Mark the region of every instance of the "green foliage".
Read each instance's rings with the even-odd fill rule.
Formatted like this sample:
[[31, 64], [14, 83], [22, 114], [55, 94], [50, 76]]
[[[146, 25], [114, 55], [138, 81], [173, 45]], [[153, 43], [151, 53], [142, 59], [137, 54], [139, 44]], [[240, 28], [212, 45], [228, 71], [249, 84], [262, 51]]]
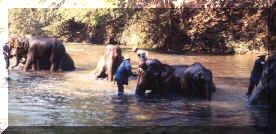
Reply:
[[[240, 9], [216, 8], [211, 9], [207, 8], [203, 9], [183, 8], [96, 8], [47, 8], [43, 9], [31, 8], [14, 8], [9, 10], [9, 32], [21, 35], [31, 34], [32, 35], [44, 35], [57, 37], [65, 41], [74, 42], [84, 42], [102, 44], [119, 44], [131, 46], [137, 46], [143, 48], [152, 48], [165, 50], [205, 52], [211, 52], [222, 53], [230, 48], [243, 48], [250, 49], [260, 48], [264, 43], [263, 39], [267, 33], [262, 29], [266, 24], [265, 20], [267, 15], [264, 10], [245, 9], [245, 10]], [[147, 5], [144, 0], [104, 0], [106, 5], [111, 5], [117, 7], [138, 7], [142, 5]], [[161, 4], [156, 1], [148, 0], [155, 4]]]

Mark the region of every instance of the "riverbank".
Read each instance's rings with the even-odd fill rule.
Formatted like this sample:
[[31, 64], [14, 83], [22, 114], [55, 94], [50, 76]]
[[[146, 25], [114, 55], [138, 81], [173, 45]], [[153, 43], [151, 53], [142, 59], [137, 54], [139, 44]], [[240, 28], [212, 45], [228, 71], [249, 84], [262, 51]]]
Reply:
[[[263, 48], [259, 50], [250, 50], [245, 48], [239, 47], [234, 48], [226, 50], [226, 52], [219, 53], [213, 52], [204, 52], [192, 51], [174, 50], [170, 49], [166, 50], [155, 49], [153, 48], [149, 49], [143, 48], [139, 48], [141, 49], [153, 52], [161, 53], [166, 54], [170, 54], [187, 55], [192, 55], [196, 56], [209, 55], [207, 56], [216, 55], [222, 55], [220, 56], [227, 55], [258, 55], [262, 54], [267, 53], [267, 50]], [[64, 45], [85, 45], [98, 46], [102, 46], [111, 45], [109, 44], [98, 44], [86, 43], [68, 42], [64, 42]], [[118, 45], [122, 48], [130, 50], [132, 49], [132, 47], [125, 45]], [[110, 44], [113, 45], [117, 45], [115, 44]]]

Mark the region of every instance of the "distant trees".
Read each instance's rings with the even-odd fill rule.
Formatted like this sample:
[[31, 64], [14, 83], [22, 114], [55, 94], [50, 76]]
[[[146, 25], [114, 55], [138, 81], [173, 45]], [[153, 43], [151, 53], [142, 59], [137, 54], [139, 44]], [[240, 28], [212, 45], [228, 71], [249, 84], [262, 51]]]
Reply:
[[[9, 32], [17, 34], [25, 35], [29, 34], [34, 35], [44, 35], [57, 37], [65, 41], [74, 42], [85, 42], [101, 44], [118, 44], [158, 49], [166, 51], [170, 50], [177, 51], [189, 51], [213, 53], [220, 53], [233, 52], [231, 50], [246, 49], [246, 51], [259, 50], [266, 44], [265, 38], [268, 32], [265, 28], [267, 24], [268, 12], [265, 8], [250, 8], [246, 9], [238, 8], [185, 8], [188, 7], [226, 7], [235, 5], [235, 7], [264, 7], [270, 4], [270, 0], [260, 2], [259, 0], [253, 1], [246, 0], [244, 2], [232, 0], [214, 0], [210, 1], [198, 0], [190, 0], [189, 2], [181, 0], [103, 0], [106, 5], [111, 5], [117, 7], [128, 7], [126, 8], [15, 8], [9, 9]], [[53, 7], [59, 7], [71, 0], [59, 0]], [[150, 8], [152, 7], [165, 7], [163, 8]], [[136, 8], [138, 7], [147, 7], [145, 8]]]

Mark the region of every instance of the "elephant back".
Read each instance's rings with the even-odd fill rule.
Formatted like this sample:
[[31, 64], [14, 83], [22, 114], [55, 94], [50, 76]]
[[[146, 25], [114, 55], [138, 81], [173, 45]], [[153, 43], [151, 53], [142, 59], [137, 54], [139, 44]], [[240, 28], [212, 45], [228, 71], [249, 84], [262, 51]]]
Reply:
[[184, 88], [184, 87], [186, 88], [182, 90], [189, 90], [184, 92], [189, 93], [189, 96], [196, 96], [208, 99], [209, 100], [211, 100], [212, 94], [212, 93], [216, 91], [212, 76], [212, 72], [208, 69], [207, 69], [202, 65], [200, 63], [196, 62], [187, 68], [184, 72], [183, 79], [181, 79], [181, 87]]

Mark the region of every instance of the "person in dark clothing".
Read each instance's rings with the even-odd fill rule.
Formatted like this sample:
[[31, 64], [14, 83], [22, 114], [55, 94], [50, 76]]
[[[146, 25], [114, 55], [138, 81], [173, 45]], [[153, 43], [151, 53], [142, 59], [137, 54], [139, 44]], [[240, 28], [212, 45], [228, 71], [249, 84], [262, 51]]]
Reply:
[[9, 67], [9, 57], [11, 57], [10, 53], [11, 49], [8, 43], [5, 43], [4, 47], [3, 45], [3, 53], [6, 64], [6, 69], [10, 68]]
[[245, 94], [249, 96], [250, 95], [251, 95], [254, 89], [257, 85], [258, 84], [262, 74], [263, 68], [264, 65], [269, 55], [261, 55], [255, 62], [253, 69], [251, 72], [250, 80], [249, 83], [248, 92]]
[[123, 95], [124, 91], [124, 85], [127, 85], [128, 83], [128, 78], [132, 75], [133, 75], [132, 71], [131, 70], [130, 59], [131, 58], [127, 57], [125, 59], [120, 65], [117, 70], [115, 74], [115, 81], [117, 82], [118, 90], [118, 96], [119, 96]]

